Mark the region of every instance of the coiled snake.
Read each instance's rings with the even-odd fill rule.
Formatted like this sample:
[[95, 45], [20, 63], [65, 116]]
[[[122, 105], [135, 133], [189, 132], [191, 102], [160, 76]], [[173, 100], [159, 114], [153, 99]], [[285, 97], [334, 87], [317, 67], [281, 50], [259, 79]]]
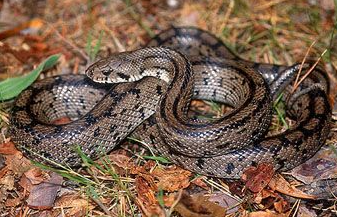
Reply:
[[[272, 163], [276, 169], [289, 169], [305, 161], [318, 151], [328, 136], [331, 111], [326, 94], [327, 82], [326, 75], [318, 67], [289, 99], [287, 104], [291, 115], [296, 119], [296, 124], [290, 129], [280, 134], [264, 138], [271, 120], [271, 100], [288, 87], [299, 68], [299, 64], [289, 67], [255, 63], [242, 60], [229, 51], [219, 39], [207, 32], [196, 28], [172, 28], [157, 35], [144, 49], [116, 54], [95, 63], [86, 70], [87, 76], [99, 83], [119, 83], [111, 85], [96, 83], [82, 75], [66, 75], [47, 78], [36, 82], [19, 96], [13, 109], [10, 131], [12, 139], [19, 148], [32, 159], [45, 162], [47, 158], [58, 163], [73, 166], [78, 165], [81, 161], [74, 150], [74, 145], [79, 145], [84, 153], [93, 158], [99, 157], [103, 153], [111, 150], [131, 133], [147, 142], [154, 144], [159, 152], [174, 162], [190, 170], [211, 176], [230, 178], [238, 178], [246, 167], [262, 162]], [[194, 98], [217, 101], [228, 104], [235, 109], [218, 119], [210, 121], [195, 119], [187, 115], [188, 107], [193, 94]], [[49, 124], [54, 120], [65, 116], [75, 119], [72, 123], [62, 125]]]

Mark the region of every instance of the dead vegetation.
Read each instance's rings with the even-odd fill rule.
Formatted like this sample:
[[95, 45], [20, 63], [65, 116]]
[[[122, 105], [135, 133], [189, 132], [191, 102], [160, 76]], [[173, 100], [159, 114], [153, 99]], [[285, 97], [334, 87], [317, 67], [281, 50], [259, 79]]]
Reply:
[[[236, 0], [221, 1], [143, 0], [122, 0], [106, 1], [100, 0], [26, 1], [0, 0], [0, 79], [18, 76], [31, 70], [44, 59], [53, 54], [61, 53], [59, 62], [56, 68], [41, 75], [41, 78], [55, 74], [82, 73], [91, 62], [115, 52], [139, 48], [158, 32], [171, 26], [196, 26], [209, 31], [220, 37], [232, 50], [243, 58], [251, 61], [290, 65], [295, 62], [301, 62], [311, 46], [308, 56], [316, 60], [321, 57], [332, 83], [331, 103], [334, 102], [337, 61], [337, 30], [336, 0], [256, 0], [252, 1]], [[250, 178], [239, 182], [210, 178], [191, 173], [167, 162], [165, 158], [152, 155], [151, 149], [129, 139], [124, 146], [95, 162], [84, 157], [84, 167], [78, 171], [68, 168], [43, 170], [44, 165], [34, 166], [17, 151], [6, 135], [10, 102], [3, 102], [0, 109], [1, 126], [0, 165], [0, 212], [1, 216], [199, 216], [316, 216], [315, 212], [321, 216], [336, 216], [335, 198], [322, 202], [294, 187], [299, 185], [299, 180], [307, 183], [336, 176], [337, 160], [335, 148], [328, 147], [304, 166], [284, 176], [293, 175], [297, 180], [287, 181], [281, 175], [274, 175], [273, 169], [264, 164], [245, 173]], [[334, 125], [331, 138], [326, 144], [335, 145]], [[205, 104], [196, 102], [195, 106], [205, 110]], [[279, 118], [275, 118], [275, 125], [279, 126], [282, 122]], [[337, 190], [331, 186], [331, 193]]]

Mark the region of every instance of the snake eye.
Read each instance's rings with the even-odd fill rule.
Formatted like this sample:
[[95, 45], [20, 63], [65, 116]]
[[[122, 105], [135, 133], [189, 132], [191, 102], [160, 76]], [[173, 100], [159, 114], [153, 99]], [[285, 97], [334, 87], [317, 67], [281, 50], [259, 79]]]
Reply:
[[105, 76], [109, 76], [112, 72], [114, 70], [109, 69], [111, 70], [102, 70], [101, 73]]

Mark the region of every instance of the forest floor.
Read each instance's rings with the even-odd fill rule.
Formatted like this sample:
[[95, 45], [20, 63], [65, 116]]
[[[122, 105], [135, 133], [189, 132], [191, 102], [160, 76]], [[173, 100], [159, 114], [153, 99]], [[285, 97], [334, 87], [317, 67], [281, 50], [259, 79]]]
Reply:
[[[195, 1], [169, 0], [61, 0], [33, 1], [0, 0], [0, 80], [22, 75], [29, 72], [51, 55], [58, 54], [58, 61], [55, 67], [41, 73], [40, 78], [63, 74], [81, 74], [94, 61], [113, 53], [140, 48], [156, 34], [172, 26], [193, 26], [207, 30], [222, 39], [230, 49], [244, 59], [256, 62], [290, 65], [309, 57], [322, 63], [329, 76], [332, 86], [329, 96], [332, 107], [336, 91], [337, 47], [337, 0], [256, 0], [252, 1], [236, 0]], [[0, 155], [0, 216], [204, 216], [333, 216], [337, 215], [335, 189], [325, 192], [330, 199], [319, 199], [297, 188], [302, 183], [329, 183], [325, 180], [337, 177], [336, 124], [333, 122], [330, 136], [321, 152], [303, 166], [284, 174], [277, 174], [267, 165], [258, 165], [257, 171], [264, 171], [255, 175], [256, 182], [232, 181], [198, 175], [170, 163], [161, 156], [152, 155], [151, 147], [130, 139], [106, 156], [109, 163], [102, 168], [101, 161], [86, 161], [80, 169], [55, 169], [32, 163], [17, 150], [8, 135], [8, 126], [10, 118], [10, 111], [14, 99], [1, 102], [0, 113], [1, 134]], [[194, 106], [199, 110], [221, 115], [224, 109], [213, 103], [194, 102]], [[275, 114], [272, 127], [277, 130], [285, 130], [284, 117]]]

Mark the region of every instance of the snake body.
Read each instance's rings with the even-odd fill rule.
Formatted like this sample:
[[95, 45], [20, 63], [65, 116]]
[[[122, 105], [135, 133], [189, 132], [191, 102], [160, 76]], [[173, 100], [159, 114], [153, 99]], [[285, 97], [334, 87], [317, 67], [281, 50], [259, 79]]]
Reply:
[[[329, 132], [329, 123], [331, 112], [326, 93], [327, 80], [322, 70], [316, 70], [308, 81], [304, 82], [298, 91], [290, 97], [288, 107], [297, 122], [292, 128], [278, 135], [264, 138], [270, 124], [271, 110], [271, 100], [293, 80], [298, 64], [291, 67], [255, 63], [242, 60], [229, 51], [221, 41], [207, 32], [194, 28], [173, 28], [159, 34], [149, 43], [147, 48], [117, 54], [97, 62], [87, 69], [87, 76], [97, 82], [104, 83], [108, 82], [117, 83], [113, 85], [97, 84], [80, 75], [57, 76], [36, 82], [19, 96], [13, 109], [10, 132], [12, 139], [25, 154], [36, 160], [45, 162], [47, 158], [58, 163], [74, 166], [81, 162], [74, 149], [74, 145], [79, 145], [84, 153], [93, 158], [112, 149], [130, 133], [150, 143], [155, 144], [158, 151], [174, 162], [192, 171], [212, 176], [230, 178], [238, 178], [246, 167], [262, 162], [271, 163], [277, 169], [290, 169], [311, 157], [324, 143]], [[218, 119], [210, 121], [201, 120], [188, 117], [187, 112], [192, 95], [196, 98], [222, 102], [234, 107], [233, 111]], [[51, 121], [66, 116], [79, 119], [64, 125], [51, 125]]]

